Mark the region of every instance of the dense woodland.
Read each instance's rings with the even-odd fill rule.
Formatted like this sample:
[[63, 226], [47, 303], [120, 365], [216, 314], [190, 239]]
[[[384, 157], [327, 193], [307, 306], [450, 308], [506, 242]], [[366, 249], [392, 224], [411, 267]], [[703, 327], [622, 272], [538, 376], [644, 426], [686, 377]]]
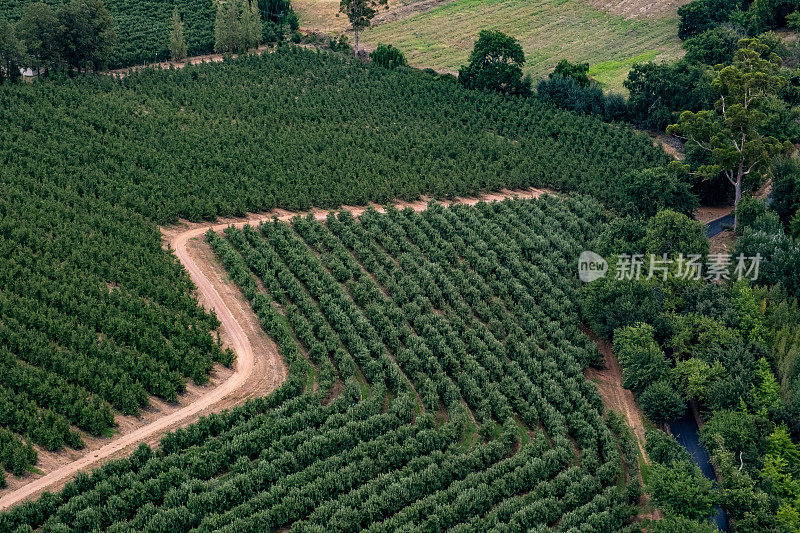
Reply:
[[[734, 531], [796, 531], [800, 524], [797, 481], [800, 471], [800, 375], [800, 348], [798, 303], [772, 274], [776, 262], [770, 256], [759, 279], [763, 286], [753, 286], [735, 275], [736, 259], [725, 272], [722, 283], [680, 278], [675, 263], [670, 278], [622, 279], [611, 277], [583, 286], [580, 298], [581, 314], [594, 331], [611, 341], [623, 371], [623, 386], [633, 391], [648, 420], [662, 429], [689, 410], [706, 422], [699, 435], [720, 475], [721, 483], [709, 482], [676, 442], [654, 426], [647, 434], [648, 452], [656, 464], [645, 472], [646, 489], [671, 520], [695, 520], [709, 518], [715, 504], [725, 508]], [[643, 227], [638, 221], [618, 219], [611, 223], [592, 244], [592, 249], [612, 255], [626, 236], [626, 253], [667, 254], [677, 260], [677, 249], [706, 258], [710, 256], [704, 225], [664, 210]], [[742, 235], [733, 251], [734, 255], [755, 253], [750, 242], [764, 224], [780, 225], [774, 211], [743, 217]]]

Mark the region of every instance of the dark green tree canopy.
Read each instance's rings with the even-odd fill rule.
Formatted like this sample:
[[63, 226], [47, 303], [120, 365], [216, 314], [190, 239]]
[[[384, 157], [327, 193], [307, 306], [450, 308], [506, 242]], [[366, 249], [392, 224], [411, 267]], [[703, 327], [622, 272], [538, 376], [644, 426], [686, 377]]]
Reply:
[[523, 77], [522, 68], [525, 62], [524, 53], [520, 44], [515, 38], [495, 30], [482, 30], [479, 35], [469, 59], [469, 64], [461, 68], [459, 72], [459, 81], [467, 87], [473, 89], [494, 91], [506, 94], [528, 96], [531, 92], [531, 83], [529, 77]]

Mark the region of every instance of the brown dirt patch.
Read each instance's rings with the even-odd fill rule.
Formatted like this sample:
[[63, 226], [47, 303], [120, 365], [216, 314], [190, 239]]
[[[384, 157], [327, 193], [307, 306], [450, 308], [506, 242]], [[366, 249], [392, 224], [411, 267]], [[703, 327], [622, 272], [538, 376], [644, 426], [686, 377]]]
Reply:
[[710, 253], [715, 254], [732, 254], [735, 246], [736, 236], [732, 230], [726, 230], [710, 238]]
[[732, 213], [732, 206], [704, 206], [697, 209], [694, 213], [694, 218], [702, 223], [707, 224], [713, 221], [728, 215]]
[[628, 19], [660, 17], [677, 17], [677, 9], [691, 0], [587, 0], [588, 4], [601, 10]]
[[588, 330], [583, 330], [597, 346], [603, 356], [604, 364], [604, 369], [587, 368], [584, 373], [585, 377], [596, 385], [606, 409], [612, 410], [622, 415], [634, 432], [642, 456], [645, 462], [649, 464], [645, 449], [645, 436], [644, 415], [636, 403], [632, 392], [622, 387], [622, 372], [618, 360], [612, 351], [610, 343], [602, 340]]

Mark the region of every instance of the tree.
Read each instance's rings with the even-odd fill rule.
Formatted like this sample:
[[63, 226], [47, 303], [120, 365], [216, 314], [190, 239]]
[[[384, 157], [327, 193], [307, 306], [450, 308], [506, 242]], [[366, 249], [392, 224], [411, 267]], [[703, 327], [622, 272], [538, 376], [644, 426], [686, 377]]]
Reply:
[[370, 26], [372, 18], [376, 15], [378, 9], [382, 7], [389, 9], [387, 0], [341, 0], [339, 9], [339, 13], [345, 14], [348, 18], [355, 37], [355, 53], [359, 54], [359, 33]]
[[658, 323], [664, 304], [664, 296], [660, 287], [652, 280], [623, 279], [619, 281], [608, 275], [604, 278], [584, 285], [579, 303], [582, 315], [596, 334], [602, 338], [609, 339], [617, 328], [641, 322], [652, 324]]
[[240, 14], [241, 20], [240, 25], [242, 33], [242, 37], [243, 45], [245, 49], [257, 48], [261, 43], [263, 33], [263, 29], [256, 1], [252, 0], [241, 0]]
[[651, 325], [644, 323], [639, 323], [632, 326], [619, 328], [614, 331], [613, 346], [614, 352], [617, 356], [623, 371], [623, 386], [639, 394], [644, 392], [648, 385], [666, 378], [669, 370], [668, 364], [664, 353], [654, 338], [654, 329]]
[[557, 65], [549, 77], [560, 76], [569, 77], [575, 80], [579, 84], [583, 86], [588, 85], [591, 81], [588, 74], [589, 68], [589, 63], [578, 63], [574, 64], [563, 58]]
[[95, 71], [107, 64], [111, 57], [117, 38], [111, 16], [102, 0], [74, 0], [62, 5], [58, 12], [58, 17], [62, 31], [62, 53], [69, 66], [78, 70], [87, 69], [91, 66]]
[[685, 59], [690, 62], [712, 65], [731, 62], [738, 48], [738, 43], [744, 36], [741, 32], [729, 25], [715, 27], [685, 41], [682, 46], [686, 51]]
[[226, 4], [221, 3], [218, 7], [215, 25], [215, 52], [220, 53], [242, 53], [260, 44], [263, 34], [263, 27], [258, 12], [257, 4], [248, 0], [228, 0]]
[[784, 224], [788, 225], [795, 213], [800, 212], [800, 159], [793, 157], [779, 159], [774, 167], [773, 174], [773, 191], [771, 208], [777, 213]]
[[691, 180], [687, 166], [674, 161], [665, 167], [659, 167], [629, 171], [620, 185], [620, 189], [608, 195], [607, 202], [627, 215], [649, 218], [657, 214], [660, 210], [669, 209], [685, 215], [691, 215], [698, 206], [698, 201], [691, 189]]
[[527, 96], [531, 94], [531, 82], [529, 77], [523, 77], [522, 68], [525, 62], [524, 53], [521, 46], [515, 38], [494, 30], [482, 30], [479, 35], [469, 59], [469, 64], [460, 69], [458, 79], [466, 87], [471, 89], [495, 91], [506, 94]]
[[215, 41], [214, 50], [218, 53], [235, 53], [241, 51], [242, 46], [238, 0], [230, 0], [218, 4], [214, 30], [215, 34]]
[[21, 41], [16, 37], [13, 26], [5, 20], [0, 20], [0, 85], [6, 80], [15, 81], [20, 77], [20, 64], [24, 61], [25, 55], [25, 48]]
[[373, 63], [389, 69], [394, 69], [400, 66], [406, 66], [407, 64], [405, 57], [401, 51], [391, 45], [379, 44], [373, 52], [371, 52], [369, 56]]
[[640, 404], [645, 415], [653, 422], [657, 424], [667, 423], [681, 416], [686, 411], [686, 405], [681, 395], [666, 381], [662, 380], [649, 384], [638, 399]]
[[[734, 208], [738, 207], [744, 178], [752, 174], [760, 176], [768, 172], [775, 157], [792, 149], [789, 142], [782, 143], [773, 137], [763, 136], [758, 130], [765, 117], [759, 108], [768, 96], [776, 96], [786, 83], [785, 79], [779, 75], [780, 59], [775, 53], [763, 57], [768, 51], [768, 47], [756, 39], [746, 39], [741, 42], [732, 64], [719, 70], [713, 85], [719, 97], [714, 110], [707, 110], [696, 112], [686, 111], [681, 114], [679, 122], [668, 127], [667, 132], [678, 136], [708, 152], [711, 162], [698, 168], [698, 174], [708, 179], [722, 173], [734, 188]], [[738, 216], [734, 216], [734, 228], [738, 228]]]
[[704, 256], [708, 254], [709, 246], [705, 225], [700, 222], [691, 219], [686, 215], [666, 209], [659, 212], [648, 221], [644, 242], [647, 253], [659, 256], [666, 254], [671, 257], [682, 254], [686, 256], [690, 254], [698, 254]]
[[623, 84], [629, 92], [628, 101], [632, 120], [641, 127], [662, 130], [675, 120], [675, 113], [690, 110], [697, 111], [710, 107], [714, 101], [712, 85], [713, 78], [704, 65], [693, 64], [684, 59], [672, 64], [652, 62], [634, 65]]
[[676, 462], [672, 467], [653, 463], [647, 482], [647, 491], [651, 494], [656, 505], [666, 513], [678, 515], [694, 520], [702, 520], [711, 516], [717, 497], [714, 491], [712, 482], [705, 478], [697, 466], [688, 461], [684, 460]]
[[713, 27], [714, 23], [707, 2], [701, 0], [688, 3], [680, 7], [677, 12], [680, 18], [678, 33], [680, 39], [687, 39], [703, 32]]
[[187, 49], [183, 31], [183, 22], [176, 6], [173, 11], [172, 18], [172, 30], [170, 44], [170, 49], [171, 59], [174, 61], [178, 61], [184, 59], [187, 55]]
[[61, 40], [61, 30], [58, 18], [50, 6], [42, 2], [36, 2], [26, 6], [22, 17], [15, 27], [17, 35], [24, 45], [30, 59], [30, 65], [38, 70], [43, 69], [57, 68], [61, 60], [60, 44]]
[[659, 429], [654, 428], [646, 429], [645, 438], [645, 449], [649, 458], [655, 462], [666, 466], [670, 466], [680, 461], [690, 461], [691, 459], [687, 451], [676, 440], [673, 436], [667, 434]]

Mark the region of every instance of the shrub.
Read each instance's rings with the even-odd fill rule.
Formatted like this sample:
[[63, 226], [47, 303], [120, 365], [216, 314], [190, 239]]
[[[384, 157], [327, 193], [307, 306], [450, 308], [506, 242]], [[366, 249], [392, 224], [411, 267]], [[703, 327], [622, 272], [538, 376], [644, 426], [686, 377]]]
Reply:
[[667, 423], [681, 416], [685, 411], [686, 405], [680, 393], [673, 388], [667, 381], [662, 380], [651, 384], [641, 394], [638, 399], [644, 413], [651, 421], [657, 424]]
[[605, 200], [607, 204], [613, 206], [619, 210], [621, 214], [646, 218], [654, 217], [659, 210], [671, 210], [684, 215], [691, 215], [698, 206], [699, 202], [692, 191], [692, 182], [684, 165], [672, 164], [665, 167], [658, 167], [647, 169], [629, 171], [622, 180], [619, 190], [614, 191], [598, 192], [599, 196]]
[[666, 513], [677, 515], [694, 520], [700, 520], [711, 516], [713, 508], [717, 500], [711, 481], [705, 478], [697, 466], [688, 461], [680, 461], [671, 466], [656, 464], [651, 469], [647, 484], [648, 492], [652, 495], [654, 503]]
[[703, 223], [691, 219], [684, 214], [665, 209], [659, 212], [648, 221], [644, 243], [647, 252], [659, 256], [666, 254], [671, 257], [681, 253], [685, 256], [689, 254], [698, 254], [705, 257], [709, 250], [709, 243], [706, 233], [706, 227]]
[[574, 64], [563, 58], [557, 65], [554, 70], [550, 75], [550, 79], [556, 76], [567, 77], [573, 79], [582, 86], [588, 85], [591, 81], [588, 74], [589, 68], [589, 63], [580, 63]]
[[667, 466], [671, 466], [680, 461], [690, 461], [691, 459], [687, 451], [676, 441], [674, 437], [658, 429], [653, 428], [646, 431], [646, 435], [645, 450], [651, 460], [657, 463]]
[[369, 58], [376, 64], [385, 68], [392, 69], [402, 66], [407, 66], [406, 59], [401, 51], [391, 45], [378, 44], [377, 48], [369, 54]]

